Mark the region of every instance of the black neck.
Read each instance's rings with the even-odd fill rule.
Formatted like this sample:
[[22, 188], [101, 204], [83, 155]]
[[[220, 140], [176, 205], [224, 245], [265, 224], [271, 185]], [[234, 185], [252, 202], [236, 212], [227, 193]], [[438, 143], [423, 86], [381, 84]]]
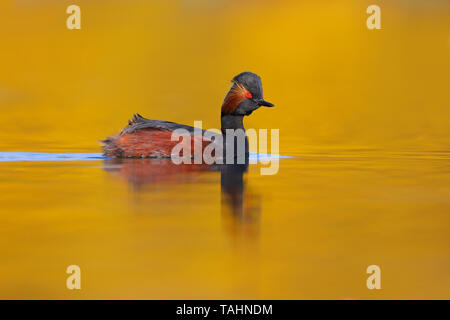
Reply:
[[226, 128], [227, 129], [244, 129], [245, 131], [243, 124], [243, 116], [239, 115], [234, 115], [222, 114], [221, 119], [221, 127], [222, 133], [225, 133]]

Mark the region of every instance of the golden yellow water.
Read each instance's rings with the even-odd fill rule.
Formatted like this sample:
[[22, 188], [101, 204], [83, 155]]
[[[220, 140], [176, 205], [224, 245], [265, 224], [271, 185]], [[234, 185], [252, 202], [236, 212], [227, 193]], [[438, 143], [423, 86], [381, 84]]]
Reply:
[[[198, 298], [373, 299], [450, 298], [450, 219], [450, 59], [450, 5], [445, 0], [381, 2], [382, 30], [367, 30], [365, 9], [374, 1], [141, 1], [77, 1], [82, 11], [82, 30], [66, 30], [66, 9], [73, 1], [2, 1], [0, 5], [0, 151], [81, 152], [100, 152], [99, 140], [121, 129], [135, 111], [149, 118], [170, 120], [192, 125], [194, 120], [202, 120], [205, 128], [219, 127], [219, 107], [234, 75], [247, 69], [262, 75], [265, 98], [277, 107], [257, 111], [245, 121], [248, 128], [280, 128], [280, 154], [296, 157], [281, 160], [278, 175], [260, 176], [259, 165], [252, 165], [244, 176], [245, 190], [230, 195], [223, 191], [220, 172], [161, 173], [138, 183], [132, 173], [136, 162], [114, 166], [102, 161], [0, 163], [0, 298], [154, 298]], [[67, 290], [65, 268], [74, 263], [82, 269], [82, 290]], [[366, 267], [373, 264], [381, 266], [381, 290], [366, 289]], [[242, 205], [232, 206], [232, 201], [242, 197]], [[165, 163], [149, 163], [151, 168]]]

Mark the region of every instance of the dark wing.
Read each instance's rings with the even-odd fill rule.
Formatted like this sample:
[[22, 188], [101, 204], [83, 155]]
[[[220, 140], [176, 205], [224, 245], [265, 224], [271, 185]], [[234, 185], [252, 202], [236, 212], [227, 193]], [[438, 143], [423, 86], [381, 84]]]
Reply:
[[[136, 113], [133, 116], [131, 120], [129, 120], [128, 126], [122, 130], [121, 135], [126, 133], [130, 133], [134, 132], [138, 130], [151, 128], [156, 129], [173, 131], [177, 129], [186, 129], [189, 133], [194, 134], [194, 127], [180, 124], [168, 121], [147, 119]], [[202, 134], [205, 132], [202, 128]]]

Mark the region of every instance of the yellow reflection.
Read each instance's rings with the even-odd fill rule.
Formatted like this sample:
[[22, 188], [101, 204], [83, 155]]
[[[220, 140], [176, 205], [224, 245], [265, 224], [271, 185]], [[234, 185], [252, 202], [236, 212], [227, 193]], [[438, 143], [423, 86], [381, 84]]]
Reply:
[[[66, 30], [66, 8], [72, 1], [2, 1], [0, 5], [0, 70], [0, 151], [100, 152], [99, 140], [120, 130], [135, 111], [149, 118], [173, 121], [192, 125], [194, 120], [203, 120], [203, 128], [218, 128], [221, 103], [233, 76], [246, 69], [262, 76], [265, 97], [277, 107], [257, 111], [246, 120], [246, 128], [280, 128], [280, 154], [299, 156], [281, 161], [278, 175], [261, 177], [258, 166], [251, 166], [230, 189], [222, 183], [219, 171], [167, 172], [161, 164], [153, 162], [151, 172], [137, 165], [72, 162], [0, 163], [0, 298], [338, 298], [450, 298], [448, 289], [450, 182], [448, 159], [450, 127], [448, 3], [444, 1], [398, 1], [381, 3], [382, 30], [367, 30], [365, 9], [374, 1], [140, 1], [77, 1], [82, 11], [82, 30]], [[67, 265], [79, 264], [82, 271], [82, 291], [69, 291], [65, 287]], [[366, 268], [373, 263], [382, 266], [382, 291], [366, 290]]]

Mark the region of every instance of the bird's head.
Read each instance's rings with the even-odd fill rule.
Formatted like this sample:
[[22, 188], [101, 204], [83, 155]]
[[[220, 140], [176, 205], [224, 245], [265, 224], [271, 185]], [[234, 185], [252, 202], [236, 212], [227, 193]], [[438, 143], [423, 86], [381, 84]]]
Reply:
[[222, 115], [234, 115], [243, 116], [250, 115], [255, 110], [262, 106], [271, 107], [275, 106], [272, 103], [268, 102], [263, 99], [263, 94], [261, 78], [256, 74], [249, 72], [243, 72], [234, 77], [232, 81], [232, 85], [224, 100], [222, 107]]

